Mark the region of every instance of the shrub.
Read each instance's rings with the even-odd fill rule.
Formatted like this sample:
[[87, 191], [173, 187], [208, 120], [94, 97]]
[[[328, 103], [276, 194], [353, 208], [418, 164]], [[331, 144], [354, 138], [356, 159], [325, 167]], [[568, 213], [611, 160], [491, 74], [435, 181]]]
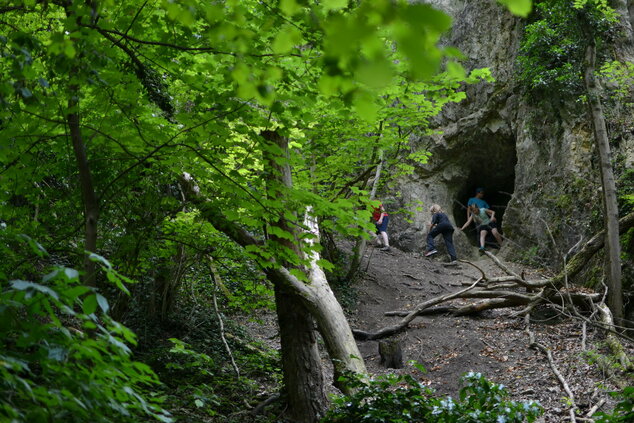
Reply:
[[[137, 422], [149, 418], [167, 422], [172, 420], [147, 389], [160, 381], [147, 365], [132, 360], [128, 344], [135, 344], [135, 336], [131, 331], [108, 316], [109, 305], [105, 298], [91, 288], [80, 284], [78, 271], [69, 268], [57, 267], [38, 283], [22, 280], [2, 281], [0, 295], [0, 421], [10, 421], [16, 423], [62, 422], [81, 423]], [[95, 256], [95, 260], [101, 262], [110, 280], [122, 286], [121, 278], [103, 258]]]
[[401, 376], [390, 375], [369, 381], [347, 376], [347, 382], [356, 390], [352, 395], [334, 398], [332, 407], [321, 423], [342, 423], [346, 422], [365, 423], [412, 423], [416, 422], [435, 423], [490, 423], [518, 423], [526, 421], [533, 422], [543, 411], [540, 405], [535, 401], [521, 402], [507, 400], [508, 394], [503, 385], [494, 384], [479, 373], [471, 372], [462, 377], [463, 386], [460, 392], [458, 402], [450, 397], [439, 398], [434, 396], [433, 390], [424, 386], [409, 375]]
[[620, 392], [613, 392], [612, 395], [621, 399], [617, 404], [614, 410], [610, 413], [597, 413], [595, 417], [597, 416], [596, 423], [626, 423], [634, 421], [634, 386], [628, 386]]

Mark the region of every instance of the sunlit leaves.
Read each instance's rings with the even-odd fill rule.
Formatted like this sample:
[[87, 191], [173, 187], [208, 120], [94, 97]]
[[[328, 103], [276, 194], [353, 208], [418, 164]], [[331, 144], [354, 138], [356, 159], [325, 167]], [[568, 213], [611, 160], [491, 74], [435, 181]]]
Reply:
[[301, 43], [302, 37], [301, 32], [295, 26], [289, 25], [284, 25], [280, 30], [273, 41], [272, 48], [275, 53], [281, 54], [290, 52], [293, 47]]
[[281, 10], [285, 15], [290, 17], [297, 13], [301, 10], [301, 7], [296, 0], [281, 0], [279, 6]]
[[50, 37], [50, 41], [48, 45], [48, 52], [53, 55], [62, 54], [71, 59], [75, 57], [76, 53], [76, 50], [73, 42], [62, 33], [56, 32]]
[[498, 2], [506, 6], [512, 13], [520, 16], [525, 17], [531, 12], [533, 0], [498, 0]]
[[348, 6], [349, 0], [324, 0], [323, 3], [323, 9], [326, 11], [332, 11], [339, 10]]

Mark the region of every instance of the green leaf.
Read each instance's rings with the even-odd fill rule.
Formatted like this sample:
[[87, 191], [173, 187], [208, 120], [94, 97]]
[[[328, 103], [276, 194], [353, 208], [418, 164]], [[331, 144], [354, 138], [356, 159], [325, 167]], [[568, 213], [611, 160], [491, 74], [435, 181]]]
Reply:
[[356, 72], [357, 79], [361, 82], [372, 88], [382, 88], [386, 86], [391, 82], [393, 74], [392, 68], [389, 62], [380, 57], [379, 59], [368, 62], [360, 65]]
[[330, 11], [339, 10], [344, 8], [348, 6], [348, 1], [350, 0], [325, 0], [321, 3], [323, 8], [326, 12]]
[[301, 6], [299, 6], [295, 0], [281, 0], [279, 7], [282, 12], [287, 16], [292, 16], [301, 10]]
[[379, 108], [378, 104], [375, 103], [374, 98], [367, 93], [358, 93], [354, 98], [354, 108], [360, 117], [367, 122], [372, 122], [376, 121], [377, 116]]
[[101, 308], [104, 313], [107, 313], [109, 310], [109, 306], [108, 302], [106, 298], [99, 294], [96, 294], [96, 299], [100, 308]]
[[84, 313], [88, 315], [93, 314], [96, 310], [98, 306], [96, 294], [92, 294], [84, 298], [82, 305], [82, 309]]
[[57, 300], [59, 300], [59, 296], [55, 291], [48, 287], [28, 281], [20, 280], [14, 280], [9, 282], [13, 289], [20, 291], [25, 291], [31, 289], [48, 295]]
[[289, 25], [285, 25], [276, 36], [272, 44], [272, 48], [275, 53], [282, 54], [290, 52], [296, 45], [300, 44], [301, 40], [301, 32], [295, 26]]
[[79, 273], [77, 270], [70, 268], [64, 268], [64, 273], [67, 279], [71, 281], [78, 281], [79, 279]]
[[92, 261], [100, 263], [106, 268], [108, 269], [112, 269], [112, 266], [108, 260], [101, 256], [95, 253], [89, 253], [89, 257], [88, 258]]
[[18, 236], [22, 239], [26, 241], [31, 248], [32, 252], [33, 252], [40, 257], [48, 256], [48, 254], [46, 250], [37, 242], [32, 239], [32, 238], [25, 234], [19, 234]]
[[498, 0], [498, 2], [504, 5], [514, 14], [523, 17], [527, 17], [531, 11], [532, 7], [532, 0]]

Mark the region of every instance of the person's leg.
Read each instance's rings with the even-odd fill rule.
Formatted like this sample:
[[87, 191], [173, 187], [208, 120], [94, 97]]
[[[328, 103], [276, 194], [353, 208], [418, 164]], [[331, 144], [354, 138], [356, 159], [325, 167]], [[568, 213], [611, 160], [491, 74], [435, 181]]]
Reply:
[[430, 251], [435, 250], [435, 245], [434, 240], [437, 235], [440, 234], [440, 230], [437, 226], [428, 232], [427, 239], [427, 251]]
[[377, 236], [377, 242], [379, 246], [385, 248], [389, 248], [389, 239], [387, 233], [387, 228], [389, 220], [389, 216], [384, 216], [380, 225], [376, 223], [375, 224], [377, 231], [376, 230]]
[[480, 248], [483, 249], [485, 248], [485, 239], [486, 241], [487, 230], [483, 229], [481, 229], [480, 232]]
[[377, 246], [382, 247], [382, 238], [381, 233], [377, 225], [377, 229], [375, 233], [375, 241]]
[[493, 228], [492, 231], [491, 231], [500, 246], [502, 245], [503, 239], [501, 235], [497, 229], [498, 228]]
[[453, 243], [453, 228], [448, 229], [442, 232], [444, 241], [445, 241], [445, 245], [451, 261], [455, 261], [457, 258], [455, 250]]
[[388, 235], [386, 231], [381, 231], [380, 234], [381, 238], [383, 242], [383, 246], [385, 247], [389, 247], [389, 240]]

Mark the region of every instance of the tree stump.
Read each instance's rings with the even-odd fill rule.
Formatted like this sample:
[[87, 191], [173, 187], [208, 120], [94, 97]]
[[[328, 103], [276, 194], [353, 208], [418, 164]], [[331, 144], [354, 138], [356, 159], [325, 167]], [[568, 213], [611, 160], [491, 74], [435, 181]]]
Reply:
[[387, 368], [393, 368], [398, 369], [403, 367], [403, 355], [401, 346], [399, 340], [385, 340], [383, 341], [379, 341], [378, 346], [380, 358], [380, 364], [385, 366]]

